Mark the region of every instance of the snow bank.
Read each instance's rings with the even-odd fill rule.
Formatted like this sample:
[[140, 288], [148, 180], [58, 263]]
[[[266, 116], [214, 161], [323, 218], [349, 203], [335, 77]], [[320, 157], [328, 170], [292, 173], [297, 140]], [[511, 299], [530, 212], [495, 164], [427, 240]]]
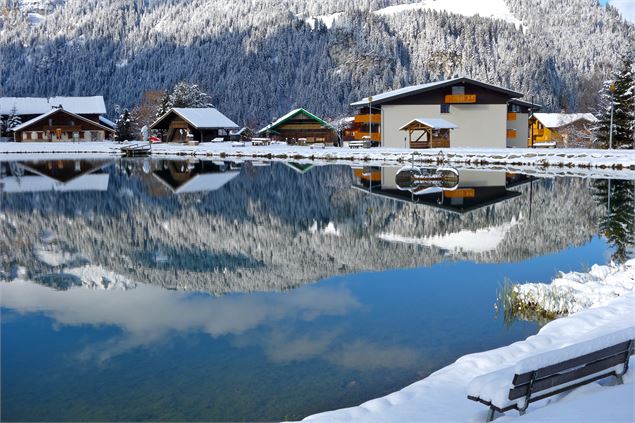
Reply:
[[562, 315], [574, 313], [587, 308], [595, 307], [605, 304], [613, 298], [635, 291], [635, 258], [622, 265], [612, 265], [604, 266], [594, 265], [588, 273], [573, 272], [562, 274], [550, 284], [532, 283], [516, 285], [512, 288], [515, 294], [515, 300], [526, 306], [539, 307], [547, 312]]
[[[248, 141], [245, 146], [235, 147], [228, 143], [204, 143], [197, 146], [178, 144], [153, 144], [151, 155], [157, 157], [181, 160], [184, 156], [197, 157], [230, 158], [234, 160], [263, 159], [272, 160], [315, 161], [323, 160], [332, 163], [364, 162], [364, 165], [401, 164], [414, 161], [416, 164], [445, 165], [480, 168], [487, 167], [498, 170], [518, 171], [536, 176], [579, 176], [612, 177], [622, 179], [635, 179], [635, 154], [629, 150], [558, 149], [522, 148], [513, 149], [463, 148], [414, 150], [401, 148], [384, 148], [356, 149], [333, 147], [327, 147], [323, 149], [313, 149], [309, 146], [289, 146], [283, 143], [266, 146], [251, 146]], [[33, 159], [32, 155], [37, 154], [39, 159], [58, 159], [60, 155], [76, 157], [83, 154], [94, 156], [121, 155], [121, 147], [125, 145], [111, 142], [73, 142], [46, 143], [40, 142], [24, 143], [4, 142], [0, 144], [0, 159], [15, 160]]]
[[[467, 399], [468, 392], [481, 393], [485, 386], [477, 383], [470, 384], [474, 379], [495, 371], [505, 371], [505, 384], [498, 385], [503, 393], [513, 377], [512, 372], [569, 356], [584, 354], [588, 350], [635, 334], [635, 292], [627, 292], [600, 305], [551, 322], [544, 326], [537, 335], [501, 348], [465, 356], [426, 378], [388, 396], [369, 401], [360, 406], [327, 412], [307, 417], [305, 421], [318, 422], [401, 422], [405, 421], [450, 422], [483, 422], [487, 413], [487, 407]], [[556, 395], [549, 401], [541, 401], [531, 404], [526, 415], [520, 417], [517, 412], [508, 412], [510, 421], [504, 417], [495, 421], [543, 422], [550, 421], [566, 422], [629, 421], [635, 421], [635, 411], [632, 400], [635, 384], [635, 372], [631, 371], [624, 376], [624, 386], [602, 386], [596, 382], [567, 394]], [[633, 276], [625, 266], [606, 273], [607, 277], [628, 280]], [[631, 366], [635, 365], [635, 360], [631, 360]]]

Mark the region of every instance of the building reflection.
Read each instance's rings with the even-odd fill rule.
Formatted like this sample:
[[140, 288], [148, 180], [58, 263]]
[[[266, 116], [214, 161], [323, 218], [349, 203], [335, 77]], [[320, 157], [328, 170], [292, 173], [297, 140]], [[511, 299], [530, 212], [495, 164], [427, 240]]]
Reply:
[[426, 205], [456, 213], [465, 213], [519, 196], [520, 192], [508, 189], [531, 181], [531, 177], [502, 171], [468, 170], [460, 170], [451, 172], [446, 169], [423, 169], [421, 178], [405, 184], [403, 174], [409, 167], [358, 167], [353, 169], [356, 182], [352, 187], [369, 194], [405, 202]]
[[219, 189], [240, 174], [241, 164], [231, 162], [219, 161], [181, 160], [182, 161], [166, 160], [151, 161], [151, 170], [152, 174], [157, 180], [174, 194], [178, 194], [202, 192], [211, 192]]
[[7, 193], [25, 193], [55, 191], [104, 191], [108, 190], [109, 173], [104, 169], [112, 164], [113, 160], [79, 160], [53, 160], [6, 162], [0, 162], [0, 191]]

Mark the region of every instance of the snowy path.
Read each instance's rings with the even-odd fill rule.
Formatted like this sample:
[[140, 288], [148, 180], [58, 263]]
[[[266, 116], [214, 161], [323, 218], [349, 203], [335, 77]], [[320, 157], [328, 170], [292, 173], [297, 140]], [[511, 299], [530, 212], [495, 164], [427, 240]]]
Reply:
[[[542, 169], [557, 169], [574, 172], [584, 169], [617, 170], [626, 173], [635, 172], [635, 150], [625, 150], [543, 149], [472, 149], [468, 148], [415, 150], [388, 148], [357, 149], [328, 147], [321, 149], [316, 149], [306, 146], [288, 146], [284, 144], [275, 144], [268, 146], [255, 146], [233, 147], [231, 143], [207, 143], [197, 146], [192, 146], [177, 144], [156, 144], [152, 146], [152, 155], [159, 157], [181, 157], [185, 156], [301, 160], [318, 160], [375, 163], [401, 163], [413, 160], [420, 163], [445, 164], [475, 166], [523, 166]], [[0, 158], [16, 160], [28, 158], [33, 159], [34, 154], [50, 155], [55, 154], [119, 155], [122, 144], [104, 142], [96, 143], [0, 143]]]
[[[484, 422], [488, 407], [467, 399], [468, 386], [475, 377], [515, 365], [523, 359], [581, 342], [590, 341], [607, 334], [622, 330], [635, 331], [635, 292], [631, 291], [609, 300], [599, 299], [587, 309], [567, 317], [557, 319], [544, 326], [537, 335], [511, 345], [488, 351], [464, 356], [454, 363], [407, 387], [398, 392], [365, 403], [360, 406], [327, 412], [308, 417], [304, 420], [315, 422]], [[599, 383], [594, 383], [544, 401], [531, 404], [524, 417], [513, 411], [494, 421], [501, 422], [628, 422], [635, 422], [635, 359], [631, 358], [631, 370], [624, 376], [624, 386], [613, 386], [613, 380], [606, 379]], [[635, 259], [629, 265], [618, 269], [602, 269], [597, 267], [588, 278], [596, 280], [601, 270], [615, 282], [622, 279], [622, 286], [632, 285]], [[580, 273], [572, 273], [559, 276], [578, 280], [582, 277]]]

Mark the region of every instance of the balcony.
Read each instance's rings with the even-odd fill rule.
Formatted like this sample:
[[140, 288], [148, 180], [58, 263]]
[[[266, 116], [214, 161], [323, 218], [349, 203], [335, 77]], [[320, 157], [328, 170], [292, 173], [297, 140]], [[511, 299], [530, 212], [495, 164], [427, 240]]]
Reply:
[[507, 121], [516, 121], [517, 119], [517, 113], [515, 112], [508, 112], [507, 115]]
[[472, 104], [477, 102], [477, 96], [474, 94], [452, 94], [445, 96], [444, 100], [446, 104]]
[[517, 134], [517, 133], [516, 129], [507, 129], [507, 138], [510, 139], [516, 138]]
[[[362, 124], [365, 123], [367, 124], [369, 121], [369, 115], [367, 114], [363, 114], [359, 115], [354, 116], [354, 122]], [[376, 113], [370, 115], [370, 119], [371, 123], [381, 124], [381, 114], [376, 114]]]

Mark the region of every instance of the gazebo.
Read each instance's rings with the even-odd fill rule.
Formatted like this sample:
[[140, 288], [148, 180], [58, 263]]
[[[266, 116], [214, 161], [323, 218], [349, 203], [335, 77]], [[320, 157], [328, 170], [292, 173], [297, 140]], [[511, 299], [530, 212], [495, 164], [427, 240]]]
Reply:
[[[407, 131], [408, 135], [409, 147], [418, 149], [427, 148], [450, 148], [450, 130], [458, 128], [455, 124], [444, 119], [434, 118], [417, 118], [412, 120], [400, 128], [401, 131]], [[417, 137], [413, 140], [413, 135]]]

